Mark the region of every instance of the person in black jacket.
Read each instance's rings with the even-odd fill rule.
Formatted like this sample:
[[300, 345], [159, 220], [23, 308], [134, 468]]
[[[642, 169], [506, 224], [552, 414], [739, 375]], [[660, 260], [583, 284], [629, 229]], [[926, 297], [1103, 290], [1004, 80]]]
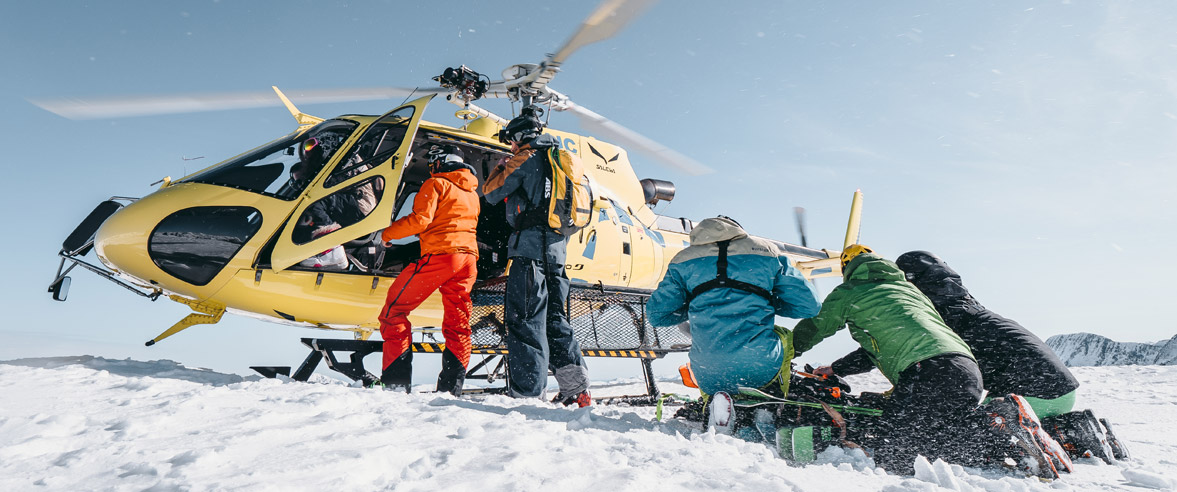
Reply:
[[[592, 404], [587, 366], [567, 316], [567, 300], [570, 282], [565, 269], [567, 237], [549, 227], [546, 213], [553, 187], [548, 152], [553, 148], [560, 149], [561, 139], [544, 133], [538, 110], [528, 105], [499, 134], [501, 140], [512, 145], [513, 155], [498, 164], [485, 179], [483, 190], [486, 201], [493, 204], [505, 201], [507, 221], [514, 230], [509, 237], [507, 255], [511, 263], [507, 277], [503, 319], [507, 329], [505, 341], [508, 348], [507, 395], [513, 397], [538, 397], [545, 392], [549, 369], [554, 374], [559, 390], [553, 402], [584, 407]], [[565, 150], [558, 150], [562, 158], [572, 158]]]
[[1078, 381], [1052, 350], [1038, 337], [1015, 321], [1001, 316], [985, 308], [964, 287], [959, 275], [941, 259], [927, 251], [912, 251], [899, 256], [895, 263], [905, 272], [905, 277], [929, 298], [947, 325], [969, 345], [981, 370], [985, 388], [992, 398], [1012, 393], [1024, 396], [1040, 419], [1067, 413], [1073, 409]]

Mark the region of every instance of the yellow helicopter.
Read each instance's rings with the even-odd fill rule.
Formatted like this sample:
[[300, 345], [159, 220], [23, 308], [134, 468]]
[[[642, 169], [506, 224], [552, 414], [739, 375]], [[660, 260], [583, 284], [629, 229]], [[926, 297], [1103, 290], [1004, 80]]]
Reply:
[[[308, 101], [421, 96], [381, 115], [344, 115], [326, 119], [305, 114], [276, 86], [273, 92], [294, 117], [298, 127], [289, 134], [177, 180], [165, 178], [158, 190], [142, 198], [113, 197], [101, 203], [63, 242], [58, 271], [49, 289], [55, 299], [65, 301], [73, 268], [81, 266], [151, 300], [166, 297], [195, 311], [147, 342], [149, 346], [194, 325], [217, 323], [226, 311], [291, 325], [354, 332], [352, 340], [303, 339], [313, 352], [293, 376], [304, 381], [324, 356], [331, 368], [358, 380], [371, 380], [361, 361], [380, 346], [367, 338], [378, 329], [377, 316], [390, 286], [402, 267], [417, 257], [417, 244], [408, 240], [386, 248], [377, 234], [393, 220], [410, 212], [414, 194], [429, 175], [424, 150], [438, 141], [460, 146], [481, 182], [510, 149], [494, 137], [507, 120], [471, 102], [484, 98], [505, 98], [522, 105], [572, 113], [581, 119], [582, 126], [619, 144], [584, 135], [545, 129], [585, 163], [594, 198], [592, 223], [569, 238], [566, 270], [574, 285], [569, 314], [587, 356], [642, 358], [651, 394], [656, 393], [648, 361], [688, 346], [682, 335], [648, 326], [642, 307], [676, 253], [688, 245], [692, 220], [656, 214], [654, 204], [674, 199], [675, 187], [668, 181], [637, 178], [624, 145], [687, 173], [705, 172], [707, 168], [574, 103], [548, 86], [567, 57], [582, 46], [609, 38], [653, 2], [606, 0], [562, 47], [540, 63], [510, 66], [497, 82], [462, 65], [435, 77], [440, 88], [325, 91], [308, 94]], [[474, 353], [502, 355], [502, 288], [508, 228], [501, 204], [484, 203], [478, 226], [480, 283], [474, 293]], [[46, 109], [73, 118], [185, 111], [255, 105], [255, 95], [249, 101], [170, 99], [99, 101], [55, 100], [33, 101]], [[776, 242], [807, 278], [839, 275], [838, 251], [811, 249], [803, 245]], [[460, 107], [461, 125], [451, 126], [422, 120], [427, 104], [440, 97]], [[441, 297], [435, 294], [411, 314], [411, 322], [425, 334], [442, 319]], [[343, 204], [345, 212], [332, 217], [332, 227], [316, 229], [307, 226], [309, 216]], [[845, 245], [856, 241], [861, 196], [856, 193]], [[442, 345], [421, 341], [413, 350], [440, 352]], [[256, 368], [264, 374], [289, 373], [289, 368]], [[350, 361], [338, 360], [335, 351], [353, 352]], [[98, 263], [86, 258], [94, 250]]]

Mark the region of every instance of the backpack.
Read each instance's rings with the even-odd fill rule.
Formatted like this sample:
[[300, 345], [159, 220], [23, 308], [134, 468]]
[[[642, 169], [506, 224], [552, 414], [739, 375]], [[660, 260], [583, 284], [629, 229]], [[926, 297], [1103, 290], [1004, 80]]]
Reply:
[[578, 231], [589, 224], [591, 218], [593, 198], [588, 179], [579, 160], [575, 158], [565, 151], [552, 147], [547, 150], [547, 160], [550, 165], [550, 185], [546, 186], [544, 199], [548, 202], [546, 215], [542, 210], [537, 210], [537, 222], [545, 224], [554, 231], [566, 236]]

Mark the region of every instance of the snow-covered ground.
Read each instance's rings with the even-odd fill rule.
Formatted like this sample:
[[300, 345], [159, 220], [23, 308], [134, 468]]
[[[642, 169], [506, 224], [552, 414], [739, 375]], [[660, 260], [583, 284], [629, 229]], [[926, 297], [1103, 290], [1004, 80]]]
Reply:
[[[915, 478], [887, 475], [862, 457], [830, 449], [813, 465], [794, 467], [775, 457], [767, 447], [704, 431], [690, 423], [667, 418], [656, 422], [652, 407], [604, 406], [572, 410], [535, 400], [515, 400], [499, 396], [462, 399], [422, 392], [409, 395], [356, 388], [318, 375], [312, 383], [261, 380], [184, 367], [171, 361], [122, 361], [82, 356], [0, 362], [0, 490], [324, 490], [519, 491], [792, 490], [821, 491], [954, 489], [988, 491], [1173, 489], [1177, 484], [1177, 367], [1144, 366], [1079, 368], [1074, 371], [1083, 383], [1078, 404], [1112, 420], [1134, 456], [1130, 462], [1110, 466], [1094, 460], [1078, 461], [1076, 472], [1052, 483], [987, 471], [967, 470], [939, 463], [924, 467]], [[595, 384], [595, 396], [638, 393], [642, 385], [634, 380]], [[856, 390], [879, 386], [880, 379], [857, 379]], [[688, 389], [665, 381], [662, 389], [687, 394]]]

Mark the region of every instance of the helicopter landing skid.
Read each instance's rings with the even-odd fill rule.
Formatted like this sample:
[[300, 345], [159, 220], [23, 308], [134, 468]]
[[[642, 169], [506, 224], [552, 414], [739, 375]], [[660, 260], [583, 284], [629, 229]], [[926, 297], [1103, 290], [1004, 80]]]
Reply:
[[[363, 360], [368, 354], [382, 351], [382, 342], [378, 341], [365, 340], [302, 338], [301, 342], [312, 350], [292, 376], [290, 366], [251, 366], [250, 368], [267, 378], [274, 378], [278, 375], [286, 376], [296, 381], [307, 382], [321, 361], [326, 360], [329, 368], [367, 386], [374, 384], [379, 379], [364, 368]], [[338, 352], [352, 352], [346, 361], [341, 360], [335, 353]]]
[[[328, 368], [366, 386], [371, 386], [380, 379], [366, 370], [363, 361], [368, 355], [382, 351], [382, 341], [371, 340], [301, 338], [302, 343], [311, 349], [311, 353], [292, 375], [290, 366], [251, 366], [250, 368], [267, 378], [285, 377], [302, 382], [308, 381], [320, 362], [327, 361]], [[581, 352], [586, 357], [635, 358], [641, 361], [648, 394], [598, 398], [596, 402], [604, 404], [624, 403], [632, 405], [655, 405], [661, 395], [652, 371], [652, 361], [663, 357], [668, 352], [656, 350], [598, 350], [588, 349]], [[483, 360], [471, 366], [467, 372], [466, 380], [484, 380], [491, 383], [499, 379], [505, 380], [506, 348], [498, 346], [473, 346], [472, 354], [484, 355]], [[441, 353], [444, 349], [444, 343], [423, 343], [412, 343], [412, 351], [420, 353]], [[506, 387], [492, 387], [466, 388], [463, 394], [501, 394], [506, 392]], [[341, 358], [336, 352], [351, 352], [346, 358]], [[483, 373], [477, 372], [492, 365], [495, 367]]]

